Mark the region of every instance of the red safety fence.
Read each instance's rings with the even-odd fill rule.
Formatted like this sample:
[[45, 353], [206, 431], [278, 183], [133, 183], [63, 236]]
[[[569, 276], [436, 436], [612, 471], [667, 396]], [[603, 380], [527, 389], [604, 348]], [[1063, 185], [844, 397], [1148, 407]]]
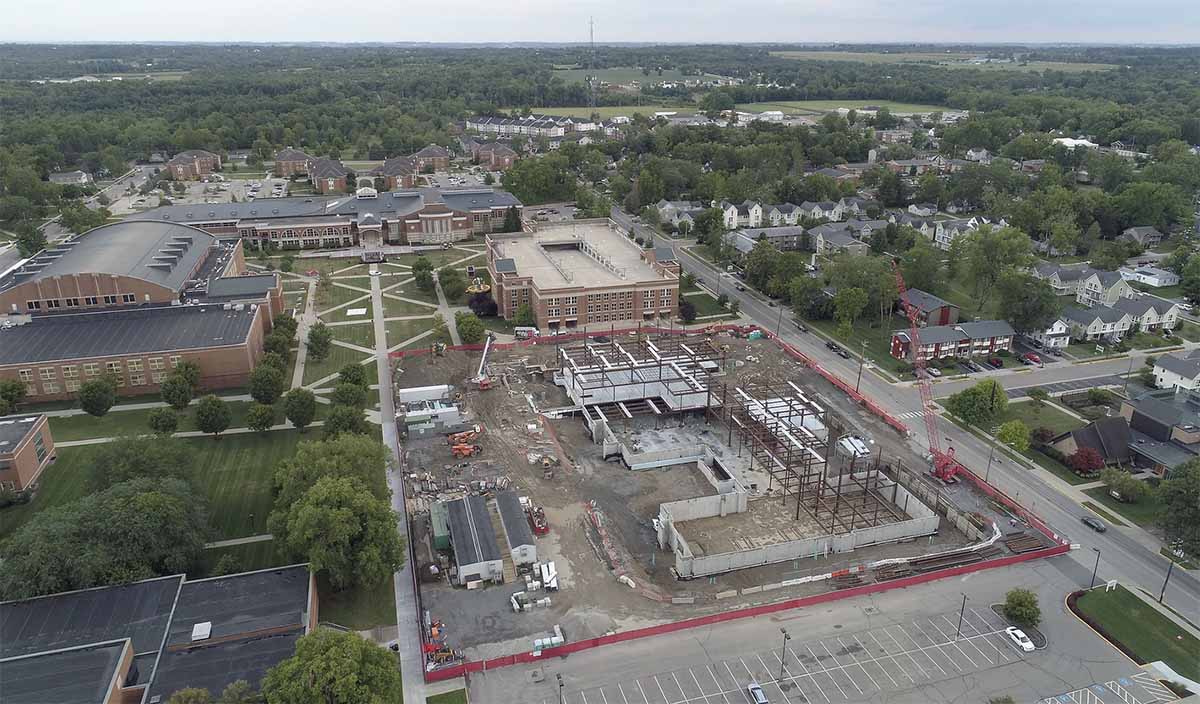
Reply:
[[770, 604], [750, 607], [582, 640], [546, 649], [538, 655], [526, 652], [479, 661], [473, 661], [425, 673], [425, 682], [435, 682], [462, 676], [471, 672], [478, 672], [558, 657], [594, 648], [678, 631], [793, 609], [813, 606], [852, 597], [870, 595], [979, 571], [1007, 566], [1066, 553], [1071, 548], [1064, 544], [1032, 552], [876, 583], [868, 584]]

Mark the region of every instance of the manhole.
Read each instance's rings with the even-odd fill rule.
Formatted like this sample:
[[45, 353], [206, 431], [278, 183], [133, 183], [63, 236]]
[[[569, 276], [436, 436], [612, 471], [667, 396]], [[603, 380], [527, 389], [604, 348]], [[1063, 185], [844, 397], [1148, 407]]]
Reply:
[[534, 683], [540, 683], [544, 681], [544, 675], [543, 671], [539, 668], [535, 668], [535, 669], [528, 671], [527, 675], [529, 680]]
[[873, 606], [870, 605], [862, 607], [863, 612], [868, 615], [878, 615], [880, 612], [878, 608]]

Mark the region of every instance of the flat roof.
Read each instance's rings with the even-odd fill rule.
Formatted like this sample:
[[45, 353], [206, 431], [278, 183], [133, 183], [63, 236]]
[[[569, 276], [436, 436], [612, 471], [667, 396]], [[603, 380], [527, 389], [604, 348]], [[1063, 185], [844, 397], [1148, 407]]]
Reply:
[[499, 259], [513, 259], [517, 276], [531, 278], [539, 289], [604, 287], [668, 281], [668, 277], [642, 258], [643, 249], [630, 239], [613, 224], [591, 221], [540, 226], [534, 233], [508, 233], [491, 235]]
[[124, 276], [141, 279], [175, 290], [180, 290], [206, 256], [217, 238], [201, 230], [184, 224], [128, 220], [95, 228], [61, 243], [50, 245], [18, 270], [0, 279], [0, 291], [28, 282], [76, 274], [98, 274]]
[[307, 566], [297, 565], [225, 577], [188, 581], [181, 588], [178, 606], [172, 619], [167, 641], [168, 646], [190, 643], [193, 625], [206, 621], [212, 624], [211, 639], [215, 640], [233, 635], [288, 626], [302, 626], [306, 622], [310, 580]]
[[456, 561], [460, 568], [483, 562], [496, 561], [501, 559], [496, 543], [496, 538], [485, 501], [482, 497], [471, 495], [447, 503], [450, 532]]
[[238, 680], [246, 680], [255, 690], [259, 689], [262, 679], [268, 670], [294, 655], [296, 642], [304, 635], [304, 630], [294, 630], [289, 632], [262, 636], [188, 649], [164, 650], [158, 664], [158, 669], [151, 687], [147, 701], [160, 694], [165, 703], [171, 694], [181, 689], [194, 687], [207, 689], [215, 698], [228, 685]]
[[511, 490], [497, 492], [496, 497], [497, 505], [510, 548], [514, 548], [524, 545], [534, 545], [534, 538], [525, 512], [516, 493]]
[[20, 414], [0, 417], [0, 455], [11, 453], [19, 446], [37, 425], [37, 420], [43, 416], [40, 414]]
[[135, 653], [156, 652], [160, 646], [183, 579], [181, 574], [122, 585], [68, 592], [32, 599], [0, 603], [0, 659], [130, 637]]
[[248, 305], [241, 310], [225, 310], [219, 304], [189, 306], [165, 306], [56, 315], [35, 316], [31, 322], [0, 332], [0, 365], [48, 362], [63, 360], [200, 349], [240, 344], [247, 340], [258, 312]]
[[239, 276], [222, 277], [211, 280], [208, 285], [206, 298], [210, 300], [252, 297], [260, 297], [277, 287], [279, 278], [277, 273], [273, 273]]
[[56, 704], [99, 704], [105, 701], [121, 662], [127, 640], [111, 642], [56, 651], [0, 662], [0, 689], [6, 702], [36, 704], [52, 702]]

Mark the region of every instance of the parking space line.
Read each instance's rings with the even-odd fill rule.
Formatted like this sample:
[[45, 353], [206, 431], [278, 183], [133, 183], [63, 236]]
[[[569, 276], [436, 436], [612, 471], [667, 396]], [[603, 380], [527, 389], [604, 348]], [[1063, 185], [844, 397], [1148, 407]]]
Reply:
[[824, 690], [816, 680], [809, 672], [807, 667], [803, 663], [790, 648], [786, 650], [788, 651], [801, 667], [805, 674], [814, 684], [827, 702], [831, 701], [829, 697]]
[[585, 693], [584, 691], [581, 691], [580, 694], [583, 704], [588, 704]]
[[[976, 645], [975, 645], [970, 634], [969, 633], [967, 638], [959, 637], [955, 642], [965, 641], [973, 648], [990, 664], [996, 664]], [[943, 614], [941, 618], [946, 621], [950, 625], [954, 623], [947, 617]]]
[[894, 664], [899, 668], [902, 674], [910, 680], [910, 683], [915, 683], [915, 681], [905, 668], [900, 664], [895, 655], [889, 653], [873, 632], [868, 632], [868, 633], [886, 655], [892, 659]]
[[649, 704], [648, 697], [645, 695], [644, 690], [641, 685], [640, 680], [635, 680], [635, 684], [637, 684], [639, 691], [643, 697], [645, 704]]
[[620, 693], [625, 704], [630, 704], [619, 682], [617, 684], [619, 693]]
[[[688, 672], [691, 676], [698, 690], [706, 703], [707, 704], [709, 700], [709, 696], [705, 693], [705, 689], [701, 686], [694, 672], [691, 668], [688, 668]], [[722, 692], [722, 697], [724, 696]]]
[[602, 688], [598, 691], [600, 692], [603, 704], [608, 704], [606, 694], [605, 696], [604, 692]]
[[906, 655], [921, 673], [923, 678], [930, 678], [929, 674], [924, 669], [912, 656], [911, 652], [907, 652], [906, 650], [889, 630], [884, 626], [884, 633], [891, 637], [901, 651], [901, 654]]
[[[848, 698], [844, 690], [824, 666], [821, 666], [821, 671], [832, 681], [844, 698]], [[814, 661], [819, 664], [820, 661], [810, 647], [806, 645], [806, 647]]]
[[734, 676], [727, 660], [722, 663], [724, 664], [729, 675], [732, 683], [735, 689], [738, 687], [738, 682], [736, 676]]
[[652, 676], [655, 682], [659, 689], [665, 703], [668, 704], [674, 704], [671, 699], [667, 697], [663, 688], [656, 675]]
[[[916, 629], [922, 636], [930, 641], [929, 646], [923, 645], [912, 636], [907, 630], [903, 624], [897, 624], [897, 626], [914, 645], [919, 652], [936, 668], [945, 675], [948, 674], [934, 658], [930, 654], [928, 650], [932, 648], [936, 649], [936, 643], [919, 628]], [[932, 679], [932, 672], [926, 674]]]
[[[990, 621], [986, 616], [980, 614], [978, 610], [974, 608], [969, 608], [968, 612], [975, 616], [979, 621], [983, 622], [989, 632], [994, 632], [1002, 630], [1008, 625], [1007, 623], [995, 624]], [[989, 609], [987, 613], [989, 613], [995, 616], [995, 614]]]
[[952, 645], [964, 658], [970, 662], [973, 667], [978, 667], [978, 665], [961, 647], [958, 642], [950, 638], [935, 622], [931, 620], [930, 623], [942, 636], [946, 641], [948, 645]]
[[[683, 698], [681, 702], [689, 702], [694, 700], [694, 697], [689, 697], [683, 688], [674, 672], [671, 673], [673, 679]], [[701, 690], [700, 697], [704, 698], [707, 703], [707, 698]]]
[[[880, 668], [892, 683], [894, 686], [898, 687], [899, 686], [898, 682], [894, 679], [888, 670], [883, 665], [881, 661], [884, 657], [891, 657], [882, 646], [883, 645], [879, 644], [880, 650], [884, 654], [875, 659], [876, 664], [878, 664]], [[855, 640], [859, 642], [860, 646], [864, 647], [866, 649], [859, 638], [855, 635]], [[892, 658], [894, 664], [898, 665], [894, 660], [894, 658]], [[873, 638], [874, 636], [868, 632]], [[876, 638], [876, 642], [878, 645], [878, 641]], [[903, 673], [903, 669], [901, 668], [901, 669]]]
[[1011, 659], [1004, 651], [1005, 649], [1000, 648], [992, 642], [991, 638], [995, 636], [1001, 640], [1002, 644], [1006, 643], [1005, 637], [1000, 635], [999, 633], [986, 633], [979, 638], [995, 651], [999, 659], [1007, 662]]
[[846, 671], [845, 667], [830, 650], [823, 640], [820, 643], [830, 657], [838, 666], [838, 667], [851, 683], [858, 690], [860, 694], [864, 694], [862, 689], [854, 678]]
[[[930, 644], [929, 648], [934, 650], [950, 664], [958, 673], [964, 670], [953, 657], [947, 654], [944, 642], [939, 643], [932, 637], [925, 632], [919, 625], [914, 622], [914, 626], [920, 633], [925, 638], [929, 640]], [[927, 657], [945, 674], [949, 674], [940, 665], [938, 662], [926, 653]], [[944, 634], [938, 629], [939, 634], [944, 638]], [[931, 623], [936, 629], [936, 624]]]
[[725, 687], [721, 685], [710, 665], [706, 664], [706, 669], [712, 678], [725, 704], [730, 704], [728, 699], [725, 695]]
[[844, 651], [850, 654], [851, 658], [857, 663], [859, 667], [873, 684], [876, 689], [881, 689], [878, 683], [870, 673], [865, 668], [855, 655], [839, 637], [837, 639], [840, 645], [841, 644]]

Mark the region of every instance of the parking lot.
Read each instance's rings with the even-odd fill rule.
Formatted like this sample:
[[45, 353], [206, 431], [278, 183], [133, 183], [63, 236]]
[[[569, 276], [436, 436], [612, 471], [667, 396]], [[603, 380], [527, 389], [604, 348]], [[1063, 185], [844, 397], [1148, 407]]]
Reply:
[[564, 692], [563, 701], [575, 704], [690, 704], [696, 702], [732, 704], [750, 701], [746, 686], [757, 682], [771, 702], [812, 702], [829, 704], [851, 701], [864, 701], [949, 679], [960, 678], [1040, 655], [1020, 651], [1003, 631], [1009, 624], [988, 609], [966, 608], [959, 632], [959, 611], [817, 640], [806, 640], [797, 632], [785, 643], [781, 632], [778, 646], [728, 659], [608, 684], [576, 692]]
[[1040, 700], [1038, 704], [1153, 704], [1157, 702], [1174, 701], [1178, 698], [1167, 688], [1161, 684], [1148, 672], [1139, 671], [1124, 677], [1118, 677], [1075, 690]]

